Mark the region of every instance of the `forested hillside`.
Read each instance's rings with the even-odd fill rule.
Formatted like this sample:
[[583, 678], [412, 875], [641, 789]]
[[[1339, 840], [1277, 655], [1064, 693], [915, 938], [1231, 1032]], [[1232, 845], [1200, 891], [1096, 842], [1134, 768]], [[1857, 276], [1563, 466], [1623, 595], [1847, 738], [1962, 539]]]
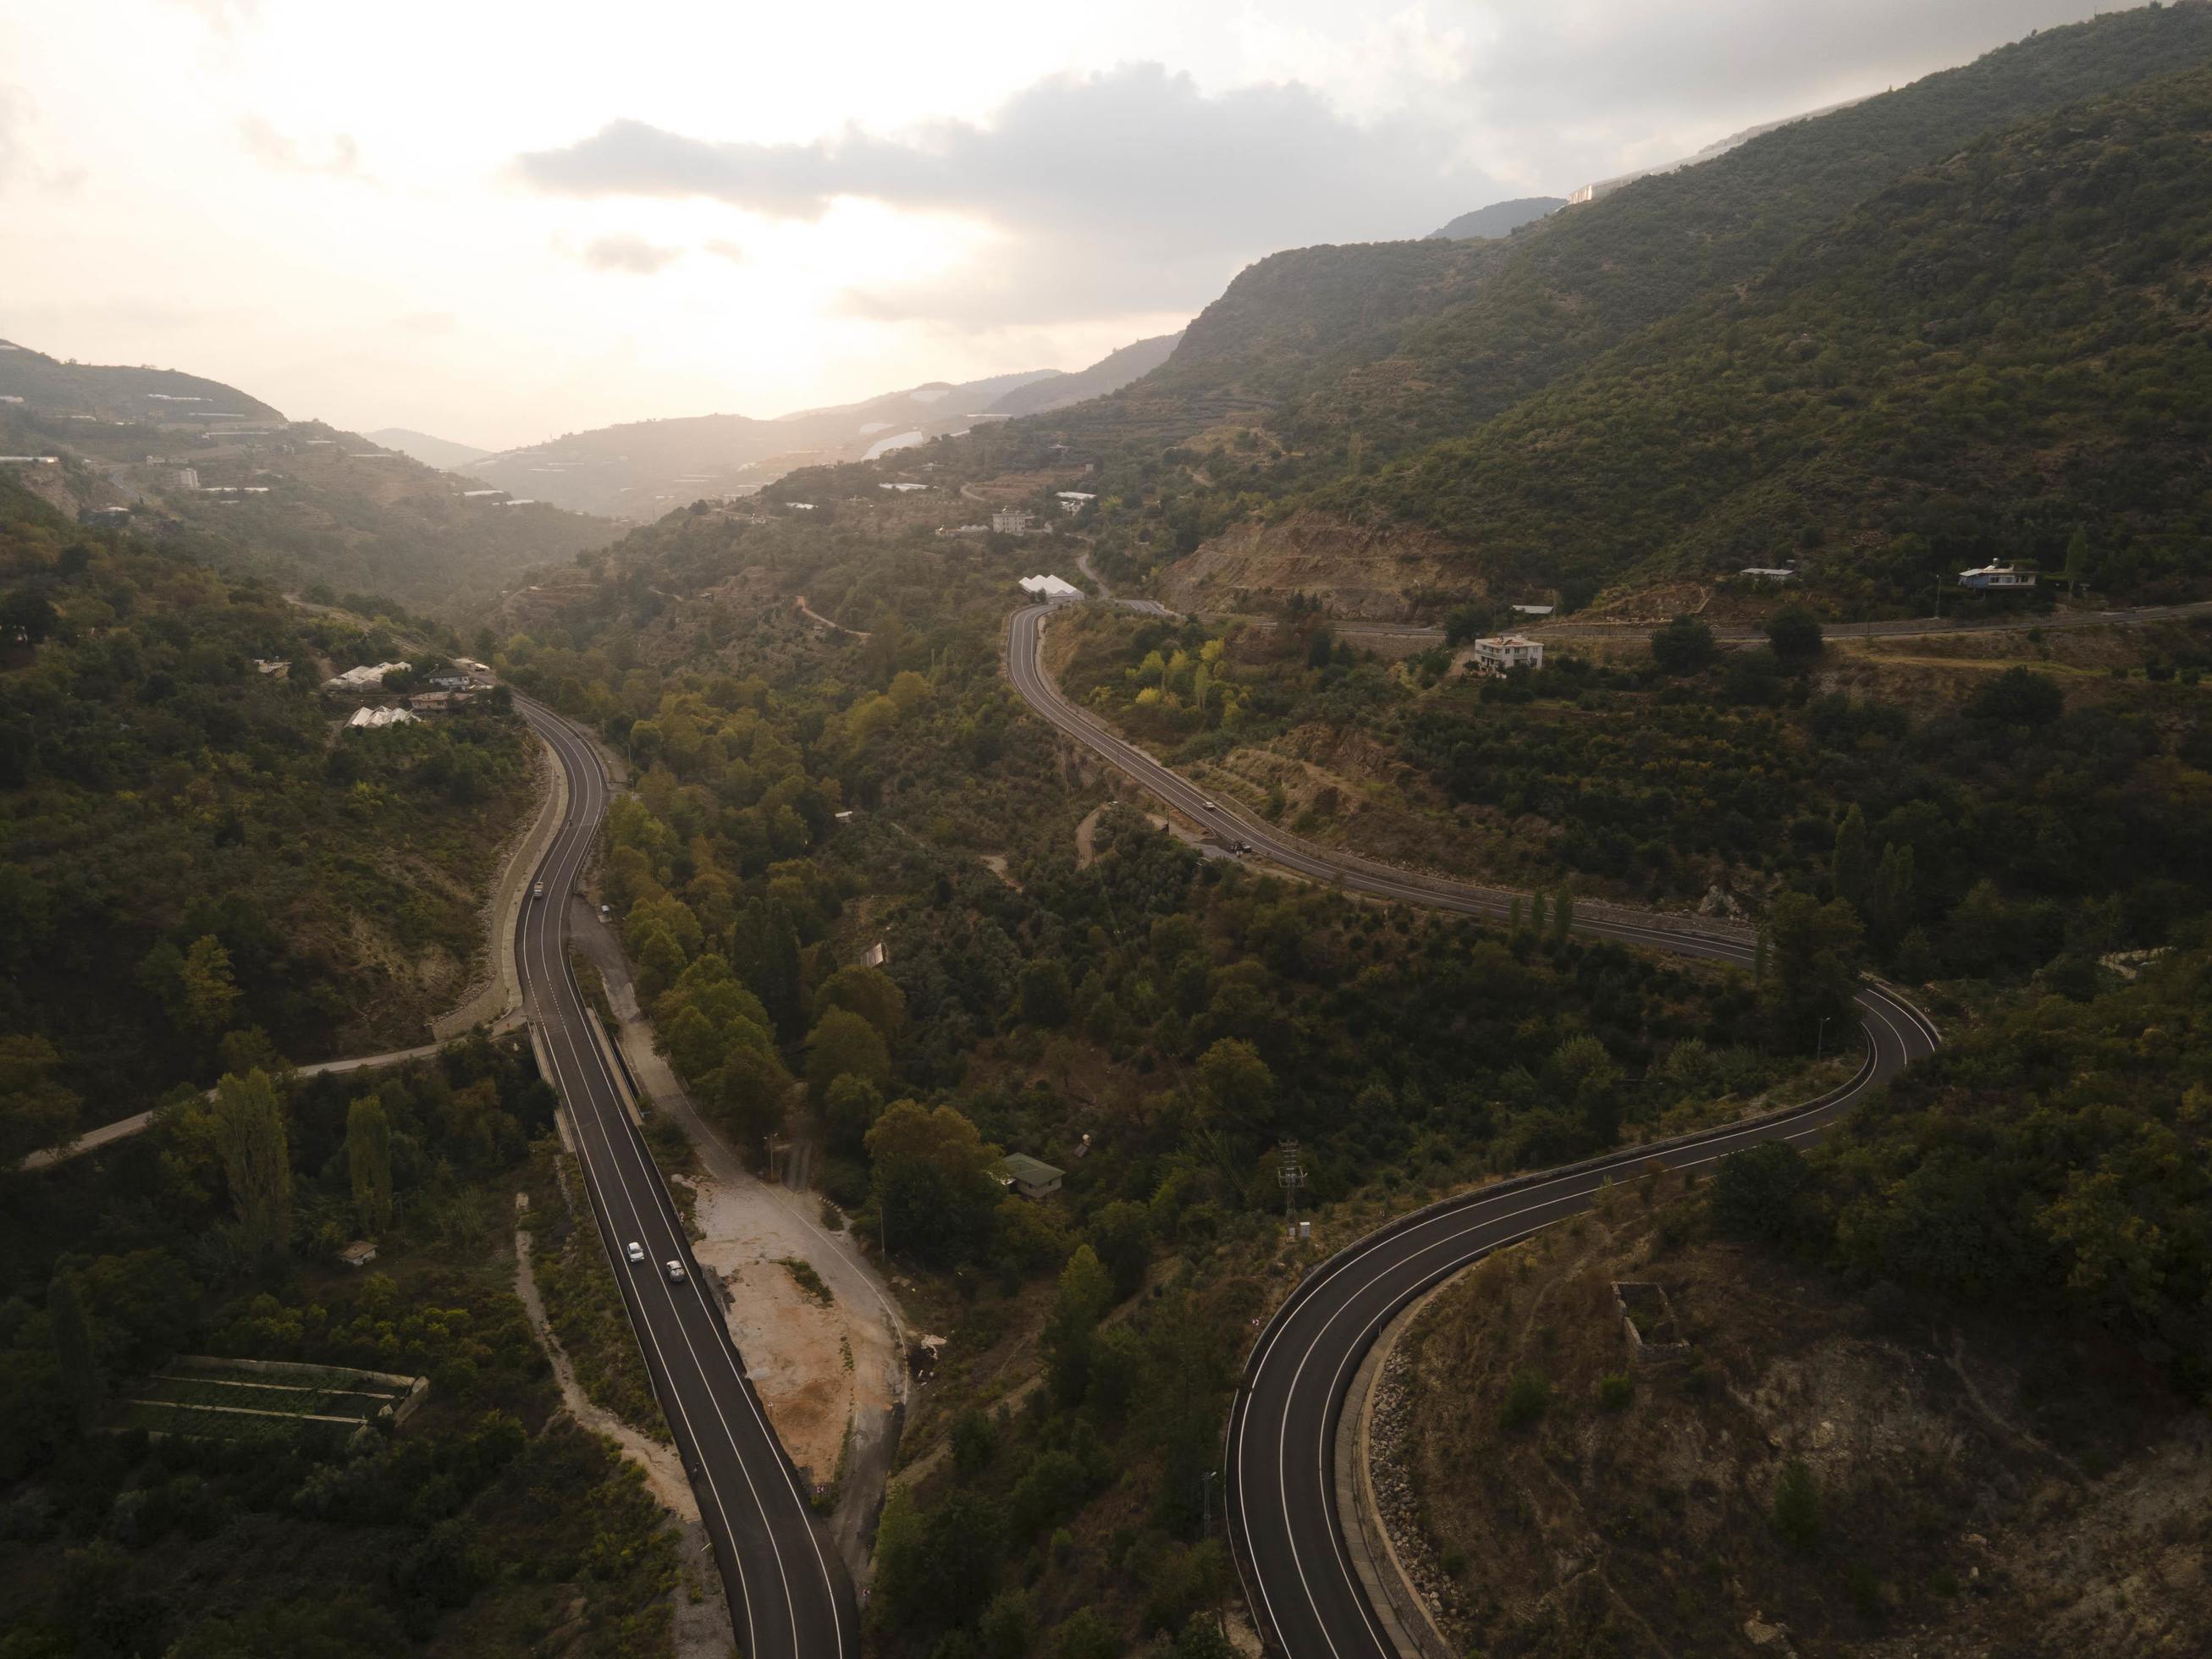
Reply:
[[1322, 499], [1350, 515], [1376, 510], [1446, 534], [1490, 581], [1574, 586], [1800, 562], [1805, 580], [1856, 615], [1910, 605], [1947, 572], [2002, 559], [2066, 568], [2095, 588], [2148, 600], [2192, 596], [2208, 574], [2206, 489], [2212, 474], [2212, 328], [2202, 270], [2212, 242], [2212, 68], [2153, 81], [1990, 137], [1882, 191], [1736, 291], [1698, 301], [1474, 432]]
[[[1278, 254], [1250, 269], [1194, 324], [1170, 363], [1109, 399], [966, 440], [943, 457], [970, 477], [1032, 465], [1056, 441], [1099, 465], [1104, 568], [1133, 578], [1245, 525], [1264, 527], [1238, 572], [1267, 603], [1265, 526], [1295, 513], [1299, 548], [1335, 538], [1347, 560], [1443, 559], [1454, 573], [1436, 592], [1531, 580], [1583, 601], [1665, 543], [1702, 568], [1757, 562], [1846, 514], [1891, 532], [1862, 583], [1844, 556], [1830, 561], [1838, 601], [1902, 605], [1924, 567], [1994, 550], [2033, 558], [2119, 500], [2065, 464], [2078, 445], [2115, 452], [2164, 405], [2191, 401], [2194, 225], [2206, 182], [2186, 139], [2194, 106], [2180, 88], [2086, 113], [2090, 101], [2186, 69], [2212, 55], [2212, 8], [2194, 0], [2042, 33], [1962, 68], [1755, 138], [1710, 163], [1643, 179], [1496, 242], [1395, 244]], [[1930, 477], [1974, 449], [1958, 500], [1890, 524], [1891, 467], [1873, 437], [1850, 439], [1873, 453], [1831, 464], [1811, 453], [1855, 421], [1914, 451], [1928, 426]], [[2132, 596], [2167, 572], [2191, 536], [2186, 485], [2126, 556], [2115, 528], [2096, 574]], [[1795, 384], [1817, 390], [1826, 415], [1791, 410], [1787, 438], [1769, 441], [1759, 428]], [[1698, 442], [1656, 475], [1640, 468], [1686, 411]], [[1718, 353], [1765, 344], [1749, 382], [1717, 380]], [[2033, 483], [2030, 503], [1961, 534], [1993, 496]], [[2015, 384], [1983, 406], [1980, 386], [2010, 362]], [[1720, 401], [1747, 387], [1758, 402], [1738, 424]], [[1730, 514], [1702, 522], [1717, 493], [1744, 488]], [[1996, 170], [2014, 162], [2037, 169], [2038, 184], [2002, 182]], [[1673, 391], [1714, 400], [1704, 416], [1668, 404]], [[1431, 465], [1375, 470], [1442, 442]], [[1798, 477], [1764, 495], [1745, 486], [1784, 467]], [[2024, 453], [1999, 470], [1985, 452], [2000, 437]], [[2186, 427], [2160, 459], [2193, 465]], [[1843, 330], [1814, 315], [1840, 303], [1860, 320]], [[1462, 476], [1510, 450], [1511, 474]], [[1224, 605], [1200, 565], [1193, 586], [1200, 602]], [[2109, 184], [2136, 204], [2132, 215], [2097, 200]], [[2148, 363], [2170, 330], [2181, 362]], [[1945, 230], [1939, 212], [1990, 216]], [[2037, 385], [2005, 425], [2023, 374]], [[1584, 390], [1613, 420], [1595, 430]], [[2033, 471], [2040, 438], [2054, 478]], [[1553, 508], [1571, 533], [1554, 554]], [[2039, 358], [2026, 337], [2053, 332]]]
[[[1791, 1037], [1772, 1041], [1770, 1004], [1739, 976], [1540, 932], [1367, 908], [1196, 853], [1125, 806], [1022, 714], [998, 670], [1001, 620], [1036, 544], [937, 537], [927, 498], [846, 489], [827, 470], [797, 483], [818, 501], [806, 516], [684, 512], [637, 532], [539, 597], [559, 604], [500, 650], [514, 683], [598, 725], [641, 773], [611, 816], [601, 890], [620, 919], [643, 1003], [690, 1095], [744, 1148], [775, 1132], [818, 1147], [817, 1179], [871, 1252], [883, 1246], [948, 1341], [942, 1370], [901, 1442], [911, 1473], [884, 1516], [872, 1613], [884, 1652], [927, 1654], [942, 1640], [1025, 1631], [1102, 1655], [1183, 1635], [1229, 1583], [1205, 1503], [1234, 1355], [1252, 1317], [1286, 1281], [1275, 1256], [1279, 1143], [1303, 1144], [1315, 1203], [1347, 1201], [1330, 1226], [1486, 1170], [1525, 1166], [1726, 1114], [1838, 1072]], [[1068, 1170], [1064, 1196], [1044, 1206], [1006, 1195], [988, 1174], [1000, 1151], [1039, 1157]], [[1033, 1402], [994, 1425], [990, 1402], [1035, 1376]], [[820, 613], [863, 634], [834, 632], [792, 610], [798, 592]]]
[[140, 1110], [179, 1085], [205, 1086], [223, 1066], [317, 1059], [422, 1041], [427, 1020], [460, 1000], [483, 945], [480, 913], [495, 849], [530, 796], [527, 752], [516, 721], [487, 708], [412, 726], [340, 734], [331, 728], [353, 704], [325, 705], [317, 688], [330, 672], [406, 654], [390, 629], [299, 612], [268, 586], [227, 579], [205, 564], [127, 536], [72, 525], [11, 485], [0, 489], [0, 1022], [9, 1053], [0, 1164], [58, 1135]]

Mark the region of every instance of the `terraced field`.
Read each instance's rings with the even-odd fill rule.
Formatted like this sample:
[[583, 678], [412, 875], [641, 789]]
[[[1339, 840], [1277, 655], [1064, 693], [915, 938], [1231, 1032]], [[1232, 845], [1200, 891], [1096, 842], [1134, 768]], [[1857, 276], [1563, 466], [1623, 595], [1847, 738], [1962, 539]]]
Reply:
[[409, 1379], [336, 1368], [306, 1365], [252, 1365], [202, 1360], [173, 1366], [133, 1386], [123, 1401], [118, 1426], [202, 1437], [256, 1438], [344, 1427], [378, 1420], [387, 1409], [397, 1416], [414, 1389]]

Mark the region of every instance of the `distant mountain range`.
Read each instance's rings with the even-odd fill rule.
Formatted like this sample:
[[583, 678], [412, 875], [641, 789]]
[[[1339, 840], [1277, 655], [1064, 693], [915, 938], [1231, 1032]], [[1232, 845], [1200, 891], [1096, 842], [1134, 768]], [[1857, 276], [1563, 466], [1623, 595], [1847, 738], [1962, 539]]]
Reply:
[[1522, 225], [1543, 217], [1568, 204], [1565, 198], [1534, 197], [1492, 204], [1459, 216], [1430, 234], [1429, 240], [1462, 240], [1504, 237]]
[[494, 453], [407, 428], [388, 428], [362, 434], [374, 444], [400, 452], [425, 465], [442, 470], [457, 471]]
[[874, 459], [899, 449], [1014, 417], [1048, 412], [1110, 392], [1165, 362], [1182, 337], [1179, 333], [1136, 342], [1080, 371], [1032, 370], [964, 383], [932, 382], [849, 404], [805, 410], [771, 419], [721, 414], [628, 423], [579, 433], [461, 463], [462, 469], [521, 498], [617, 518], [644, 522], [693, 499], [757, 489], [797, 467]]

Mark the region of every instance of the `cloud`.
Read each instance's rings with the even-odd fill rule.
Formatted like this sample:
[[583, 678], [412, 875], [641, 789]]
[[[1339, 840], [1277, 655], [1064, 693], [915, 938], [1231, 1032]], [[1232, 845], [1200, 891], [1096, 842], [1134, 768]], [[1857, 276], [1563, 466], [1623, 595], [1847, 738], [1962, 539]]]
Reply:
[[27, 101], [19, 89], [0, 83], [0, 187], [3, 187], [27, 171], [28, 155], [21, 137], [21, 131], [27, 109]]
[[254, 24], [259, 21], [260, 0], [167, 0], [173, 7], [196, 14], [211, 29], [221, 35], [228, 36], [235, 27]]
[[599, 236], [586, 245], [577, 256], [590, 268], [604, 271], [640, 275], [653, 275], [681, 256], [681, 250], [653, 245], [639, 237], [625, 234]]
[[1025, 274], [1018, 283], [979, 264], [935, 284], [858, 301], [881, 313], [944, 315], [974, 309], [986, 289], [1029, 318], [1070, 313], [1069, 289], [1085, 290], [1085, 315], [1201, 304], [1238, 263], [1282, 246], [1418, 235], [1470, 203], [1491, 199], [1495, 181], [1467, 161], [1449, 134], [1430, 125], [1387, 120], [1360, 125], [1341, 117], [1311, 88], [1294, 82], [1206, 94], [1190, 76], [1140, 63], [1092, 75], [1049, 76], [1016, 94], [985, 124], [942, 119], [893, 137], [849, 126], [812, 143], [769, 144], [705, 140], [620, 119], [572, 145], [519, 156], [516, 174], [536, 191], [579, 198], [706, 198], [770, 218], [813, 222], [840, 199], [863, 199], [908, 211], [951, 215], [988, 224], [1001, 233], [1000, 257]]
[[260, 118], [248, 115], [239, 122], [240, 140], [248, 153], [265, 166], [276, 170], [347, 179], [362, 182], [374, 182], [362, 168], [358, 146], [350, 134], [337, 133], [320, 154], [311, 153], [301, 143], [283, 133]]
[[752, 256], [743, 246], [726, 239], [712, 239], [704, 244], [702, 251], [732, 264], [749, 264]]

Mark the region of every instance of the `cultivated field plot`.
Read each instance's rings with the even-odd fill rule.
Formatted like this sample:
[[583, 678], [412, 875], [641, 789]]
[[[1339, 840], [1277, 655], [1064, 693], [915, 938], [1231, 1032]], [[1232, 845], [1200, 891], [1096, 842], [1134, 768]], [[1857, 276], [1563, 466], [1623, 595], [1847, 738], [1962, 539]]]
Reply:
[[122, 1401], [118, 1426], [199, 1437], [255, 1438], [326, 1431], [341, 1431], [383, 1419], [387, 1408], [396, 1420], [422, 1390], [420, 1380], [336, 1367], [263, 1364], [187, 1356], [131, 1386]]

